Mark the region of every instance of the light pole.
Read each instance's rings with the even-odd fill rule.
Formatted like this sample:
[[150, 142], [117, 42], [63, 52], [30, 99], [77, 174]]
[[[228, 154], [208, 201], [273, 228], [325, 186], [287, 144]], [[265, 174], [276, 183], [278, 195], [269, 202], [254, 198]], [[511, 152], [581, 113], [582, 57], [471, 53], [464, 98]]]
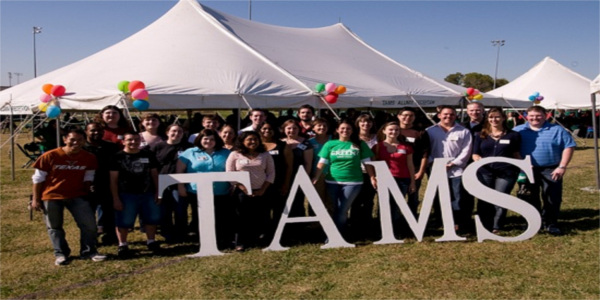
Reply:
[[248, 10], [249, 16], [249, 20], [252, 20], [252, 0], [249, 0], [248, 6], [249, 12]]
[[34, 71], [34, 78], [37, 77], [37, 72], [36, 53], [36, 34], [38, 34], [42, 32], [42, 27], [33, 26], [33, 53]]
[[504, 45], [505, 44], [505, 40], [492, 40], [491, 42], [494, 47], [498, 46], [496, 63], [495, 72], [493, 85], [493, 89], [497, 88], [496, 87], [497, 76], [499, 60], [500, 47]]

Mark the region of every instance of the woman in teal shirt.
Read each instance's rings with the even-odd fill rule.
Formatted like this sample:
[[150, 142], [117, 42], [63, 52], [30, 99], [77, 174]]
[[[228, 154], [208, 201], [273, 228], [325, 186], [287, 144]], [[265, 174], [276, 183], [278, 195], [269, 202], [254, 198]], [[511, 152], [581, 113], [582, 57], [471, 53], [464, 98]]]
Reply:
[[[336, 130], [339, 139], [329, 141], [325, 144], [319, 153], [320, 160], [317, 166], [317, 170], [313, 178], [313, 183], [317, 182], [325, 166], [329, 165], [329, 171], [325, 178], [326, 186], [329, 195], [332, 202], [334, 222], [343, 235], [346, 231], [348, 213], [354, 200], [360, 192], [363, 182], [363, 177], [361, 167], [362, 163], [369, 161], [373, 154], [366, 143], [359, 139], [352, 123], [347, 120], [342, 120]], [[376, 180], [372, 167], [367, 165], [367, 171], [370, 177], [372, 186], [376, 187]]]
[[[223, 142], [216, 131], [209, 129], [203, 129], [194, 140], [195, 147], [188, 149], [181, 154], [177, 166], [177, 173], [223, 172], [226, 170], [226, 161], [230, 153], [228, 149], [223, 148]], [[218, 245], [221, 248], [231, 247], [233, 239], [233, 223], [234, 207], [232, 199], [230, 196], [231, 185], [227, 182], [216, 182], [212, 184], [215, 197], [215, 220]], [[197, 205], [197, 193], [203, 191], [198, 191], [195, 183], [189, 184], [178, 184], [178, 191], [180, 196], [187, 198], [192, 207], [192, 219], [190, 225], [190, 231], [197, 234], [199, 229]], [[187, 220], [187, 211], [184, 216]]]

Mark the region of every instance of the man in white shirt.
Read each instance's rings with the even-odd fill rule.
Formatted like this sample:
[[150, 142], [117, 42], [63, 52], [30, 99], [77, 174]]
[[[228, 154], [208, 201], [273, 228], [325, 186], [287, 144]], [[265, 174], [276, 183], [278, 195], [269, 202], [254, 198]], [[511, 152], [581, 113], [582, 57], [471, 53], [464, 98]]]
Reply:
[[249, 113], [249, 118], [252, 123], [251, 124], [251, 125], [240, 130], [241, 131], [237, 134], [239, 135], [243, 132], [248, 131], [258, 131], [259, 126], [266, 121], [266, 113], [264, 110], [260, 109], [252, 109]]
[[469, 130], [459, 124], [455, 123], [457, 117], [456, 110], [450, 106], [442, 106], [440, 112], [438, 113], [439, 123], [426, 129], [429, 136], [431, 149], [429, 156], [428, 163], [432, 165], [434, 158], [448, 158], [446, 166], [450, 186], [452, 206], [454, 214], [455, 228], [462, 231], [467, 230], [470, 225], [473, 203], [473, 198], [465, 191], [461, 181], [463, 171], [466, 166], [471, 156], [472, 140], [472, 136]]

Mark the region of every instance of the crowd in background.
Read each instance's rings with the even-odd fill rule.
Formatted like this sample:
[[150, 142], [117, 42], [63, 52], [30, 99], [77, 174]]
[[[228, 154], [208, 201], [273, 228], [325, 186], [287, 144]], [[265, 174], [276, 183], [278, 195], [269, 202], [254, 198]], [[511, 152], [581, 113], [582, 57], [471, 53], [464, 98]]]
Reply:
[[[480, 102], [472, 102], [466, 107], [467, 119], [461, 123], [454, 107], [440, 106], [431, 120], [419, 110], [404, 107], [395, 114], [379, 112], [374, 115], [349, 109], [337, 119], [329, 110], [323, 110], [317, 115], [313, 107], [306, 105], [299, 107], [295, 116], [292, 109], [278, 116], [266, 110], [252, 109], [243, 120], [235, 111], [224, 119], [217, 114], [196, 114], [183, 122], [173, 115], [143, 114], [131, 123], [117, 106], [106, 106], [83, 128], [64, 129], [63, 145], [47, 144], [46, 151], [34, 165], [34, 208], [43, 209], [58, 266], [69, 262], [70, 251], [62, 226], [64, 207], [70, 211], [82, 232], [81, 255], [100, 262], [105, 257], [97, 253], [95, 239], [98, 234], [103, 245], [117, 245], [118, 258], [132, 257], [128, 237], [138, 217], [140, 229], [146, 234], [148, 250], [157, 253], [163, 251], [157, 235], [161, 235], [167, 244], [198, 241], [197, 193], [204, 193], [193, 184], [172, 185], [158, 197], [158, 174], [247, 171], [250, 175], [250, 188], [235, 182], [215, 182], [213, 187], [218, 248], [243, 251], [249, 247], [264, 247], [272, 239], [297, 172], [302, 168], [308, 174], [342, 236], [349, 241], [376, 240], [380, 237], [376, 199], [377, 173], [366, 161], [385, 161], [415, 217], [419, 215], [421, 181], [429, 174], [434, 158], [445, 158], [455, 227], [461, 235], [474, 232], [473, 212], [477, 202], [477, 213], [486, 229], [496, 234], [502, 234], [507, 209], [474, 199], [465, 190], [461, 180], [463, 170], [469, 163], [486, 157], [497, 156], [519, 159], [531, 155], [537, 184], [529, 186], [536, 196], [529, 200], [543, 215], [545, 231], [558, 235], [558, 213], [562, 199], [562, 179], [574, 147], [572, 136], [559, 126], [546, 121], [548, 112], [538, 106], [529, 109], [524, 117], [495, 108], [486, 111]], [[511, 193], [521, 170], [509, 164], [495, 163], [484, 166], [476, 175], [483, 184], [504, 193]], [[312, 241], [326, 242], [322, 233], [306, 223], [286, 225], [282, 241], [289, 244]], [[288, 213], [290, 217], [315, 215], [300, 189]], [[397, 238], [409, 237], [411, 233], [398, 207], [393, 203], [392, 217]], [[430, 224], [434, 229], [441, 221], [439, 206], [434, 208]], [[50, 128], [46, 134], [37, 134], [47, 142], [52, 140]], [[47, 204], [54, 202], [67, 203], [56, 207]]]

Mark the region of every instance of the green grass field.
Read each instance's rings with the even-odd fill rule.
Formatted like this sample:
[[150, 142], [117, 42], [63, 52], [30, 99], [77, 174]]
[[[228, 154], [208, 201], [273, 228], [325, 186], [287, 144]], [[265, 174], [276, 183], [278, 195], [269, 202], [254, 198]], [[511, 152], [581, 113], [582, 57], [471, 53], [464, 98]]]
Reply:
[[[133, 299], [168, 298], [460, 298], [488, 299], [492, 298], [595, 299], [600, 298], [599, 193], [580, 190], [595, 185], [592, 140], [587, 140], [587, 146], [577, 150], [565, 179], [564, 201], [560, 220], [564, 235], [557, 237], [542, 233], [527, 241], [512, 243], [487, 242], [477, 243], [474, 235], [465, 242], [436, 243], [430, 234], [420, 243], [413, 239], [397, 245], [361, 245], [355, 248], [322, 250], [319, 243], [298, 246], [282, 252], [264, 252], [258, 249], [215, 257], [187, 258], [186, 254], [198, 252], [198, 246], [191, 244], [162, 246], [169, 249], [166, 256], [154, 257], [145, 250], [144, 237], [137, 231], [132, 235], [133, 249], [139, 251], [135, 259], [115, 260], [116, 246], [100, 247], [100, 252], [111, 255], [113, 259], [103, 262], [76, 260], [64, 267], [54, 267], [51, 245], [40, 212], [30, 222], [27, 207], [31, 186], [32, 169], [19, 168], [27, 160], [20, 152], [16, 153], [16, 180], [12, 182], [8, 145], [2, 148], [0, 155], [1, 174], [0, 223], [0, 298], [110, 298]], [[78, 254], [78, 232], [70, 215], [66, 213], [67, 238], [74, 252]], [[25, 133], [19, 136], [19, 143], [26, 143], [31, 136]], [[520, 219], [514, 215], [510, 220], [516, 228]], [[2, 143], [8, 136], [2, 135]], [[515, 230], [507, 234], [519, 234]]]

